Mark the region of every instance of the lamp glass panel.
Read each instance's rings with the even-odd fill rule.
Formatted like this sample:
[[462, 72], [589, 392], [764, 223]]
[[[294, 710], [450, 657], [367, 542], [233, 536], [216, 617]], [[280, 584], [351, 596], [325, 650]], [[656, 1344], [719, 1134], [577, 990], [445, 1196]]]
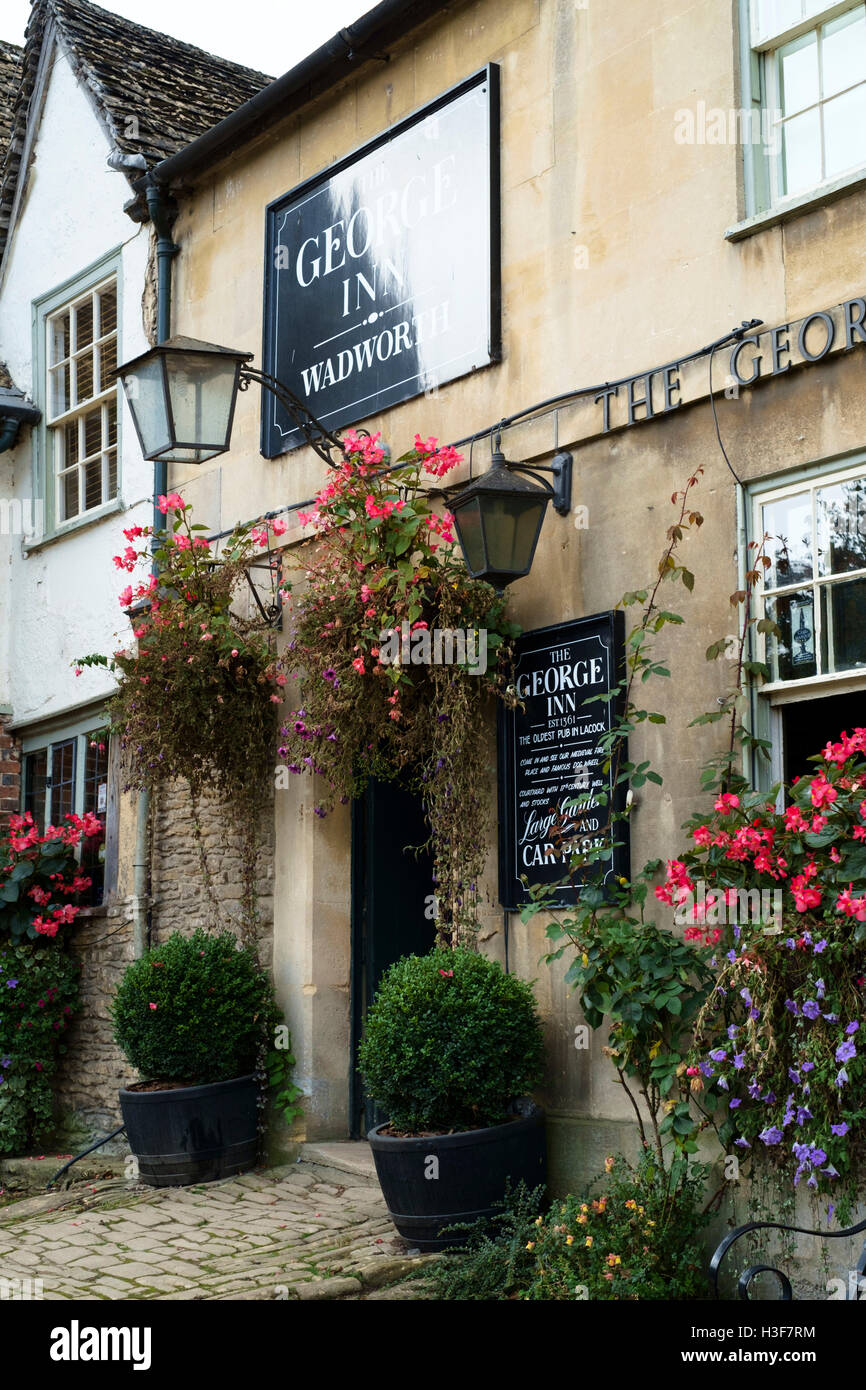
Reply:
[[166, 353], [166, 372], [174, 423], [174, 441], [181, 445], [204, 449], [225, 449], [234, 396], [237, 372], [236, 358], [226, 359], [213, 354]]
[[141, 441], [144, 457], [149, 458], [166, 449], [171, 441], [170, 428], [163, 386], [162, 361], [157, 356], [143, 362], [122, 379], [122, 383]]
[[477, 576], [487, 569], [484, 545], [484, 534], [479, 501], [476, 497], [454, 511], [456, 529], [463, 551], [465, 561], [471, 576]]
[[494, 572], [522, 574], [528, 570], [547, 501], [546, 495], [539, 498], [513, 495], [505, 497], [488, 497], [485, 501], [485, 529], [489, 569]]

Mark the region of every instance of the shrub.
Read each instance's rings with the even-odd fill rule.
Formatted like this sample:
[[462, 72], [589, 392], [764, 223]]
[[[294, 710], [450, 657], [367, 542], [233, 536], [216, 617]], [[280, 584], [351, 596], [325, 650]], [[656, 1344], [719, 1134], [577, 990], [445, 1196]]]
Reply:
[[706, 1256], [697, 1236], [709, 1218], [701, 1211], [705, 1168], [676, 1158], [667, 1172], [649, 1152], [634, 1169], [620, 1156], [607, 1160], [600, 1196], [569, 1197], [554, 1204], [545, 1220], [539, 1221], [532, 1245], [535, 1267], [523, 1297], [532, 1300], [574, 1300], [577, 1290], [592, 1300], [689, 1300], [707, 1298]]
[[199, 929], [189, 937], [176, 933], [128, 967], [118, 988], [113, 1007], [116, 1040], [130, 1062], [145, 1079], [205, 1084], [236, 1077], [255, 1070], [262, 1048], [272, 1046], [273, 1028], [277, 1017], [269, 978], [259, 967], [250, 949], [238, 947], [232, 933], [211, 934]]
[[0, 1155], [24, 1155], [50, 1133], [53, 1117], [52, 1088], [68, 1020], [78, 1001], [79, 966], [62, 945], [56, 942], [33, 944], [26, 940], [14, 941], [0, 939]]
[[370, 1095], [385, 1109], [394, 1128], [401, 1131], [446, 1130], [488, 1126], [504, 1121], [509, 1101], [531, 1090], [541, 1080], [543, 1059], [542, 1031], [531, 986], [512, 975], [506, 975], [499, 965], [465, 948], [450, 950], [435, 948], [429, 955], [404, 957], [386, 971], [367, 1019], [366, 1034], [359, 1051], [359, 1067]]
[[606, 1301], [707, 1299], [706, 1257], [698, 1236], [709, 1218], [701, 1209], [705, 1169], [676, 1158], [667, 1172], [649, 1152], [634, 1169], [621, 1157], [606, 1159], [606, 1171], [585, 1194], [558, 1200], [544, 1213], [541, 1209], [542, 1188], [530, 1194], [523, 1185], [507, 1193], [502, 1212], [491, 1220], [452, 1229], [472, 1232], [465, 1246], [446, 1252], [426, 1273], [433, 1299], [573, 1301], [577, 1298]]

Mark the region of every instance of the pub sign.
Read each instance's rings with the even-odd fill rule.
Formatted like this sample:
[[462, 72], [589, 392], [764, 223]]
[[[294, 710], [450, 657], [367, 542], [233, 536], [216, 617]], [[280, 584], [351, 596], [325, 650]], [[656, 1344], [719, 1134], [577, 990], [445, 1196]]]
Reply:
[[[270, 205], [267, 210], [263, 361], [267, 372], [289, 386], [323, 424], [334, 431], [422, 393], [431, 396], [446, 383], [500, 357], [498, 68], [491, 64], [371, 142]], [[261, 452], [272, 458], [305, 442], [277, 399], [263, 392]]]
[[[517, 909], [530, 902], [529, 885], [553, 885], [569, 875], [570, 844], [583, 850], [601, 845], [609, 813], [609, 802], [599, 806], [595, 795], [600, 789], [610, 798], [613, 790], [614, 770], [602, 771], [605, 758], [598, 741], [610, 730], [618, 712], [617, 700], [602, 700], [621, 680], [624, 663], [624, 614], [612, 611], [524, 633], [516, 643], [515, 683], [520, 704], [513, 710], [499, 709], [499, 899], [503, 907]], [[617, 822], [615, 838], [623, 842], [603, 867], [605, 885], [615, 876], [628, 874], [628, 822]], [[572, 884], [558, 888], [553, 896], [558, 909], [576, 905], [581, 880], [577, 876]], [[618, 788], [616, 807], [624, 805], [623, 790]]]

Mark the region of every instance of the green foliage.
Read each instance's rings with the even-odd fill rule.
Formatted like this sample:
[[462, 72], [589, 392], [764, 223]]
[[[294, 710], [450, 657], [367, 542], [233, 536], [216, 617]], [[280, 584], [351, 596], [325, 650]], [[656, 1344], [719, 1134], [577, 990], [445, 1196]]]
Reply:
[[[301, 571], [285, 606], [292, 627], [289, 645], [301, 706], [282, 727], [280, 751], [290, 773], [317, 778], [317, 815], [360, 794], [371, 776], [385, 780], [405, 774], [421, 797], [429, 827], [439, 895], [438, 938], [443, 945], [474, 939], [476, 888], [484, 868], [489, 804], [478, 767], [489, 732], [492, 695], [510, 698], [512, 638], [519, 630], [505, 619], [506, 600], [485, 583], [469, 578], [451, 530], [451, 518], [436, 511], [422, 473], [440, 477], [460, 460], [454, 449], [437, 449], [435, 440], [421, 441], [398, 461], [402, 466], [387, 471], [378, 435], [362, 437], [349, 430], [345, 436], [346, 458], [319, 494], [312, 515], [300, 518], [315, 525], [315, 535], [290, 558]], [[462, 664], [440, 644], [438, 663], [431, 633], [460, 633], [466, 659]], [[405, 654], [396, 652], [390, 633], [406, 644]]]
[[303, 1111], [300, 1102], [303, 1093], [292, 1081], [292, 1071], [296, 1061], [291, 1048], [291, 1040], [285, 1025], [278, 1025], [277, 1033], [284, 1031], [285, 1037], [280, 1039], [276, 1047], [266, 1055], [265, 1064], [272, 1106], [280, 1114], [286, 1126], [291, 1126], [294, 1121]]
[[433, 1299], [563, 1301], [588, 1300], [695, 1300], [709, 1297], [700, 1233], [709, 1219], [701, 1207], [706, 1169], [679, 1158], [667, 1169], [647, 1153], [635, 1168], [620, 1156], [606, 1160], [605, 1174], [596, 1179], [587, 1192], [542, 1206], [543, 1188], [528, 1192], [523, 1184], [508, 1190], [501, 1212], [492, 1219], [450, 1229], [470, 1232], [465, 1246], [447, 1251], [425, 1273]]
[[468, 1231], [467, 1243], [460, 1248], [444, 1251], [425, 1273], [431, 1299], [455, 1301], [484, 1301], [503, 1300], [515, 1297], [532, 1279], [535, 1261], [530, 1245], [537, 1235], [536, 1223], [544, 1208], [544, 1186], [530, 1192], [522, 1181], [513, 1189], [509, 1179], [504, 1200], [495, 1204], [500, 1210], [489, 1220], [455, 1224], [444, 1232], [445, 1237]]
[[52, 1083], [65, 1046], [63, 1041], [71, 1015], [78, 1004], [79, 966], [65, 948], [57, 941], [0, 940], [0, 1156], [26, 1155], [49, 1134], [52, 1124]]
[[621, 1156], [607, 1160], [605, 1176], [595, 1181], [602, 1186], [600, 1196], [568, 1197], [564, 1203], [554, 1203], [546, 1219], [538, 1225], [533, 1248], [534, 1269], [523, 1296], [530, 1300], [574, 1300], [575, 1296], [598, 1300], [693, 1300], [707, 1298], [706, 1257], [698, 1236], [709, 1217], [700, 1210], [706, 1173], [703, 1167], [676, 1158], [668, 1170], [648, 1153], [634, 1169]]
[[543, 1035], [531, 986], [468, 948], [436, 949], [426, 956], [408, 956], [395, 963], [384, 976], [366, 1021], [366, 1033], [359, 1052], [359, 1067], [370, 1095], [383, 1107], [395, 1129], [406, 1132], [461, 1129], [497, 1124], [506, 1118], [508, 1102], [528, 1092], [540, 1082], [543, 1066]]
[[198, 930], [188, 937], [176, 933], [127, 967], [117, 992], [112, 1009], [116, 1040], [131, 1064], [147, 1079], [203, 1084], [229, 1079], [254, 1071], [262, 1048], [272, 1049], [275, 1011], [270, 980], [248, 948], [239, 948], [231, 933], [213, 934]]

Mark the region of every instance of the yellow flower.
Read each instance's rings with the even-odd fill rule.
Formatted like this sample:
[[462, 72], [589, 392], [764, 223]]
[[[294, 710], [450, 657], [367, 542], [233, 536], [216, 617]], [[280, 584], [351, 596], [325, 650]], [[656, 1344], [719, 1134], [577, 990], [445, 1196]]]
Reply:
[[588, 1205], [584, 1202], [580, 1207], [581, 1213], [587, 1213], [589, 1209]]
[[566, 1238], [566, 1244], [570, 1246], [573, 1244], [574, 1239], [573, 1235], [569, 1234]]
[[582, 1214], [577, 1217], [577, 1224], [586, 1224], [588, 1217], [584, 1214]]
[[589, 962], [589, 958], [587, 953], [583, 952], [581, 956], [581, 961], [584, 968], [588, 966]]
[[585, 1241], [586, 1248], [591, 1248], [593, 1244], [593, 1236], [588, 1236]]
[[531, 1241], [527, 1243], [525, 1248], [530, 1251], [534, 1250], [535, 1242]]
[[614, 1165], [614, 1157], [608, 1156], [605, 1160], [605, 1172], [609, 1174], [612, 1170]]
[[543, 1224], [543, 1219], [540, 1215], [536, 1220], [534, 1224], [538, 1227]]
[[607, 1258], [607, 1264], [612, 1268], [621, 1264], [621, 1258], [617, 1255], [610, 1253]]
[[625, 1206], [627, 1210], [635, 1210], [637, 1205], [633, 1198], [625, 1202]]
[[649, 1057], [652, 1061], [658, 1054], [661, 1047], [661, 1039], [658, 1039], [651, 1047], [649, 1051]]

